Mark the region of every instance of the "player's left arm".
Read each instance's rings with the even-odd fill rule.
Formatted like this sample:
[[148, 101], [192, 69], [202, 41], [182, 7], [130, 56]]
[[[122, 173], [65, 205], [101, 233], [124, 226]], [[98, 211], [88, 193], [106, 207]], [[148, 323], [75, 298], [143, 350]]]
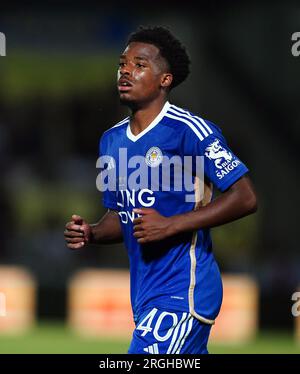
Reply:
[[134, 220], [134, 235], [141, 244], [153, 241], [158, 241], [177, 234], [218, 226], [235, 220], [256, 212], [257, 208], [257, 197], [253, 186], [248, 176], [242, 176], [217, 198], [207, 205], [196, 210], [181, 214], [169, 217], [162, 216], [156, 210], [147, 208], [133, 210], [142, 216]]

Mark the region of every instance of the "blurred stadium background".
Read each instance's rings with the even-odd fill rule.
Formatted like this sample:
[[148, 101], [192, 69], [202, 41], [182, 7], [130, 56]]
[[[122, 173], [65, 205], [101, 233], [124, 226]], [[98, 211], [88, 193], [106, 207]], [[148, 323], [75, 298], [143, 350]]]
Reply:
[[71, 252], [66, 249], [63, 236], [64, 226], [74, 212], [94, 223], [103, 213], [100, 194], [96, 189], [98, 140], [102, 132], [124, 117], [126, 112], [119, 104], [115, 86], [118, 58], [128, 34], [139, 25], [166, 24], [186, 45], [192, 58], [192, 73], [188, 80], [172, 94], [171, 101], [219, 124], [233, 149], [249, 167], [259, 196], [259, 210], [257, 214], [213, 230], [214, 250], [225, 280], [226, 291], [223, 308], [210, 345], [211, 353], [300, 353], [300, 319], [292, 316], [292, 296], [300, 287], [300, 256], [298, 240], [298, 174], [300, 59], [291, 54], [291, 35], [299, 30], [300, 6], [298, 2], [238, 1], [213, 1], [199, 4], [197, 11], [192, 3], [162, 1], [158, 2], [110, 2], [105, 5], [85, 2], [85, 6], [60, 2], [32, 2], [25, 7], [11, 1], [0, 6], [0, 31], [6, 34], [7, 57], [0, 57], [0, 163], [1, 167], [0, 204], [1, 209], [0, 286], [0, 353], [126, 353], [130, 335], [131, 317], [126, 286], [128, 264], [125, 250], [121, 245], [92, 247], [85, 251]]

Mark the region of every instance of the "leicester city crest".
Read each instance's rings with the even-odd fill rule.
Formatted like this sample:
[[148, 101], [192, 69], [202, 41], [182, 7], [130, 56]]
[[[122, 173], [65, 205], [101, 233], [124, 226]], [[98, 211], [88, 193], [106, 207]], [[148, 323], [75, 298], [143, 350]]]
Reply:
[[147, 165], [151, 167], [155, 167], [159, 165], [162, 161], [163, 157], [162, 152], [159, 147], [151, 147], [147, 152], [145, 157], [145, 161]]

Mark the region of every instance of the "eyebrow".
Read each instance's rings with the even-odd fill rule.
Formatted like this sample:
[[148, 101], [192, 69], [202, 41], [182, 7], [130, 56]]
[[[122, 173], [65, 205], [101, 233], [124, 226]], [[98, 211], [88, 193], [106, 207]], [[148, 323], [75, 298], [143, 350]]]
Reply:
[[[149, 59], [147, 57], [143, 56], [135, 56], [134, 59], [136, 60], [140, 60], [149, 61]], [[120, 59], [122, 59], [126, 58], [126, 55], [120, 55]]]

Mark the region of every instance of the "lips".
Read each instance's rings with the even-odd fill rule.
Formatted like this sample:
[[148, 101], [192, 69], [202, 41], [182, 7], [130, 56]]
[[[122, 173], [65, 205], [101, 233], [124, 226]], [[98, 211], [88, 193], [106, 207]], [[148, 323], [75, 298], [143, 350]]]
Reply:
[[126, 92], [130, 90], [133, 84], [127, 79], [125, 78], [120, 78], [118, 82], [118, 88], [119, 92]]

